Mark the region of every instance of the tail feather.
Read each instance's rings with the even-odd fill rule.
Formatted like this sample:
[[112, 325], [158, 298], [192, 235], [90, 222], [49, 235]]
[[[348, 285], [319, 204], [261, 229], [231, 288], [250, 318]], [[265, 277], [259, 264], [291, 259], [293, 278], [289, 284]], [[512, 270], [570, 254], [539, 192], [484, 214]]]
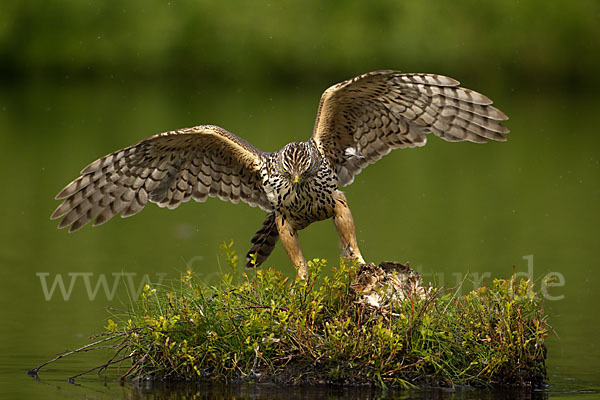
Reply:
[[260, 230], [255, 233], [251, 240], [252, 246], [246, 255], [247, 263], [245, 267], [251, 269], [259, 266], [266, 260], [273, 250], [279, 236], [276, 224], [275, 213], [271, 212], [266, 218]]

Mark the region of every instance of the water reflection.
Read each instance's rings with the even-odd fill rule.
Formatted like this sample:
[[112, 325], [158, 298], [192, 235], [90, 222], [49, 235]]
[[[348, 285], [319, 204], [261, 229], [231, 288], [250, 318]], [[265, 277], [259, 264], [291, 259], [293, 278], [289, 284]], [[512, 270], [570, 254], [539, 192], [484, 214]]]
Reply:
[[454, 391], [435, 389], [429, 389], [416, 391], [410, 390], [395, 390], [383, 391], [379, 389], [366, 387], [354, 387], [348, 388], [325, 386], [282, 386], [261, 384], [257, 385], [225, 385], [205, 384], [197, 385], [182, 384], [178, 385], [166, 385], [162, 387], [153, 386], [147, 389], [137, 388], [129, 388], [128, 392], [132, 399], [145, 398], [150, 395], [154, 398], [159, 399], [185, 398], [194, 399], [315, 399], [344, 400], [375, 399], [463, 399], [487, 399], [491, 400], [512, 399], [544, 399], [548, 396], [542, 392], [522, 391], [509, 389], [502, 391], [462, 390], [458, 389]]
[[545, 391], [536, 391], [528, 389], [507, 388], [500, 390], [480, 390], [456, 388], [452, 390], [435, 388], [416, 390], [383, 390], [371, 387], [340, 387], [324, 385], [310, 386], [286, 386], [266, 384], [253, 384], [179, 383], [172, 383], [168, 384], [147, 382], [140, 385], [123, 384], [119, 385], [115, 382], [84, 381], [68, 386], [47, 383], [42, 380], [38, 384], [45, 385], [50, 393], [54, 390], [95, 398], [152, 399], [160, 400], [175, 399], [317, 399], [339, 400], [394, 399], [400, 400], [415, 399], [462, 400], [481, 399], [493, 400], [524, 399], [540, 400], [548, 398], [549, 394]]

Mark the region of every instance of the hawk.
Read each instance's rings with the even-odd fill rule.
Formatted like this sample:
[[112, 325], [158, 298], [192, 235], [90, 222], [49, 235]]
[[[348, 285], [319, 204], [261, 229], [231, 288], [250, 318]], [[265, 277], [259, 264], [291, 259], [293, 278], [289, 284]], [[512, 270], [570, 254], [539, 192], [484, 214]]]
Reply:
[[241, 201], [259, 207], [268, 213], [263, 225], [251, 239], [252, 246], [247, 255], [247, 268], [260, 266], [270, 254], [279, 237], [300, 278], [307, 276], [307, 264], [299, 245], [298, 231], [317, 221], [333, 218], [344, 257], [364, 263], [356, 240], [354, 222], [344, 193], [338, 188], [351, 184], [364, 167], [375, 162], [394, 149], [425, 146], [427, 132], [450, 142], [463, 141], [483, 143], [489, 140], [504, 141], [509, 130], [501, 123], [508, 117], [492, 105], [492, 101], [482, 94], [459, 86], [459, 81], [441, 75], [414, 73], [408, 74], [387, 70], [366, 73], [332, 86], [325, 91], [321, 98], [312, 137], [304, 142], [293, 142], [272, 153], [264, 152], [221, 127], [206, 125], [160, 133], [94, 161], [82, 170], [80, 176], [65, 187], [55, 198], [63, 201], [52, 214], [51, 219], [62, 218], [57, 228], [70, 227], [69, 232], [78, 230], [92, 220], [95, 227], [120, 213], [122, 217], [129, 217], [141, 211], [148, 201], [172, 209], [191, 199], [204, 203], [209, 196], [237, 203]]

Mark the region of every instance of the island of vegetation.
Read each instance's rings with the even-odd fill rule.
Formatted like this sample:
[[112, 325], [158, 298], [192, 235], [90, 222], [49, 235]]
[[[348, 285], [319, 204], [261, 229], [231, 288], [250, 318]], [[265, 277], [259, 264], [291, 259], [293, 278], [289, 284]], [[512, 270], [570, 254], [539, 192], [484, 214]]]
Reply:
[[[180, 283], [168, 289], [156, 289], [147, 285], [132, 312], [111, 316], [105, 331], [96, 337], [94, 342], [80, 349], [62, 354], [50, 362], [67, 355], [97, 348], [111, 348], [112, 352], [107, 362], [88, 371], [114, 371], [120, 379], [187, 380], [216, 380], [226, 382], [262, 382], [292, 384], [310, 384], [373, 385], [381, 387], [457, 386], [488, 387], [512, 385], [537, 387], [544, 384], [546, 377], [544, 340], [550, 330], [543, 308], [543, 301], [530, 280], [496, 279], [462, 296], [457, 288], [424, 287], [416, 274], [406, 265], [391, 263], [353, 265], [342, 261], [329, 277], [323, 271], [327, 268], [325, 260], [311, 260], [307, 279], [290, 279], [275, 269], [260, 269], [239, 275], [237, 269], [238, 259], [231, 245], [223, 246], [231, 271], [222, 275], [219, 284], [210, 286], [195, 277], [191, 270], [183, 275]], [[36, 375], [46, 363], [29, 372]]]

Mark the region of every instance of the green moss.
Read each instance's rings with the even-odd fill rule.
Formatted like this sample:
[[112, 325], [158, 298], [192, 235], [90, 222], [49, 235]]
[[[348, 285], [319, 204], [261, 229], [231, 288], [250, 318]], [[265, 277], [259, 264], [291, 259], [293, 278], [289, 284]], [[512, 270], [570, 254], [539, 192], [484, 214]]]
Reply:
[[[235, 282], [236, 274], [224, 274], [219, 285], [210, 287], [194, 278], [190, 270], [182, 279], [181, 286], [175, 290], [161, 292], [146, 286], [135, 314], [117, 322], [110, 320], [106, 328], [110, 334], [118, 335], [119, 349], [131, 355], [132, 366], [124, 375], [132, 377], [152, 376], [162, 379], [200, 379], [262, 381], [293, 383], [314, 382], [372, 384], [383, 386], [452, 385], [491, 386], [509, 384], [526, 385], [543, 383], [545, 376], [545, 338], [549, 329], [540, 298], [530, 281], [494, 280], [491, 285], [458, 297], [451, 293], [433, 289], [423, 298], [416, 296], [380, 309], [357, 303], [357, 296], [350, 287], [356, 272], [356, 267], [342, 263], [329, 278], [320, 272], [327, 266], [324, 260], [309, 261], [310, 279], [293, 281], [272, 268], [244, 274], [240, 282]], [[237, 258], [229, 246], [224, 246], [230, 266], [237, 269]]]

